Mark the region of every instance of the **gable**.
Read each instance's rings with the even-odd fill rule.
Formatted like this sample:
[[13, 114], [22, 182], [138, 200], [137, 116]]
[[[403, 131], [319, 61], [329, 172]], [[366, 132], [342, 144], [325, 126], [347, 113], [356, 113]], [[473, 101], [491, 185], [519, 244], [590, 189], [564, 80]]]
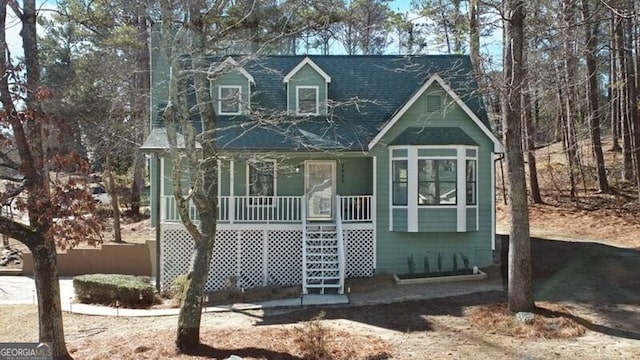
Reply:
[[[368, 145], [369, 151], [387, 136], [387, 143], [393, 140], [391, 129], [395, 127], [401, 131], [405, 127], [415, 127], [420, 128], [449, 126], [456, 124], [467, 127], [468, 132], [470, 126], [474, 126], [492, 142], [494, 152], [503, 152], [503, 146], [491, 131], [489, 127], [469, 107], [437, 73], [430, 77], [382, 128]], [[436, 109], [434, 101], [438, 96], [441, 100], [440, 107]], [[403, 120], [403, 124], [399, 123]]]
[[301, 70], [306, 67], [313, 69], [314, 72], [323, 78], [326, 83], [331, 83], [331, 77], [319, 66], [308, 57], [305, 57], [302, 61], [291, 70], [288, 74], [283, 77], [283, 82], [288, 83], [291, 79], [293, 77]]

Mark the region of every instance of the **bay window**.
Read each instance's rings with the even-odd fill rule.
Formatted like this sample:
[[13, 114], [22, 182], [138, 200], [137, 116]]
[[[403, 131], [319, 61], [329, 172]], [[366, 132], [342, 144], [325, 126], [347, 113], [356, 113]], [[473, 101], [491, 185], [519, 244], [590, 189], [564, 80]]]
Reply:
[[457, 181], [456, 160], [452, 160], [418, 159], [418, 205], [456, 205], [456, 195]]

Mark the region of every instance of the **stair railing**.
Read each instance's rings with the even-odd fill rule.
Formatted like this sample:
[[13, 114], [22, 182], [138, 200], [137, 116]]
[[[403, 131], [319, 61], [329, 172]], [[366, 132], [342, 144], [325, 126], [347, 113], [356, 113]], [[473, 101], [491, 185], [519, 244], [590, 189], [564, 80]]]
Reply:
[[301, 209], [302, 231], [302, 294], [308, 294], [307, 286], [307, 202], [306, 195], [303, 195], [301, 202]]
[[335, 204], [336, 237], [337, 239], [338, 255], [339, 277], [339, 284], [340, 286], [338, 290], [338, 294], [344, 294], [345, 273], [346, 269], [345, 258], [345, 249], [344, 244], [342, 223], [341, 208], [341, 200], [339, 195], [337, 194]]

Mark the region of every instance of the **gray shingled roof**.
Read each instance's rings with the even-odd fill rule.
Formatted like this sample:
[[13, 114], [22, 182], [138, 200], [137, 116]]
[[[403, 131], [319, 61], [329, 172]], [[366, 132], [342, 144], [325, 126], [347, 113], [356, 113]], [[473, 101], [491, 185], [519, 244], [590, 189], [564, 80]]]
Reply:
[[462, 145], [477, 146], [478, 144], [461, 129], [456, 127], [414, 127], [406, 129], [394, 139], [390, 143], [390, 145], [421, 145], [425, 144], [434, 145]]
[[[243, 64], [242, 57], [234, 57], [255, 79], [251, 97], [252, 116], [218, 116], [218, 148], [224, 150], [310, 150], [325, 149], [364, 150], [377, 133], [428, 79], [436, 72], [451, 87], [486, 126], [490, 128], [487, 114], [477, 91], [477, 85], [473, 77], [471, 63], [468, 56], [455, 55], [403, 56], [308, 56], [333, 79], [327, 88], [330, 105], [329, 115], [304, 118], [283, 116], [286, 110], [286, 86], [283, 82], [284, 76], [303, 60], [306, 56], [269, 56], [253, 59]], [[212, 62], [221, 61], [225, 58], [211, 58]]]

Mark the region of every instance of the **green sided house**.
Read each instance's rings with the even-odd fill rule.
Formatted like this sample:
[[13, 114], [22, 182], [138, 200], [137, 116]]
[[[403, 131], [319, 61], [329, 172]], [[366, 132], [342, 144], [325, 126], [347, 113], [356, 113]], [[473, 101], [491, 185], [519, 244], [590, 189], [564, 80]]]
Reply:
[[[503, 151], [499, 140], [493, 135], [472, 72], [471, 62], [467, 56], [441, 55], [435, 56], [268, 56], [249, 59], [241, 57], [211, 57], [210, 90], [218, 118], [217, 147], [220, 152], [218, 182], [219, 197], [218, 231], [206, 289], [215, 290], [230, 286], [245, 288], [276, 284], [284, 286], [301, 285], [304, 293], [343, 293], [345, 277], [369, 277], [378, 272], [407, 273], [407, 257], [412, 256], [420, 265], [426, 255], [434, 265], [438, 254], [442, 254], [444, 269], [450, 269], [453, 253], [466, 255], [472, 267], [492, 264], [495, 234], [494, 155]], [[155, 155], [152, 168], [152, 201], [159, 231], [161, 284], [169, 285], [175, 277], [188, 271], [193, 243], [177, 215], [171, 184], [171, 168], [166, 133], [158, 117], [167, 100], [167, 84], [170, 70], [160, 58], [152, 59], [152, 130], [142, 149]]]

